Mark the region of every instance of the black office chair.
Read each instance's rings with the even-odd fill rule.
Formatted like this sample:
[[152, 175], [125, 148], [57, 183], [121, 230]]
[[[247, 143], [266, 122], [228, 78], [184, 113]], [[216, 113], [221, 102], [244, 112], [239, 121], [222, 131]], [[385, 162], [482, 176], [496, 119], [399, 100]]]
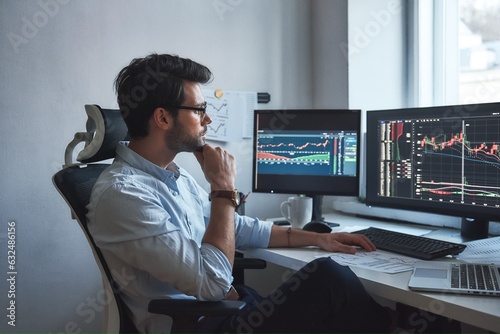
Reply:
[[[128, 139], [127, 129], [118, 110], [103, 109], [96, 105], [85, 105], [88, 118], [86, 126], [88, 132], [78, 132], [68, 146], [65, 153], [65, 164], [62, 170], [56, 173], [53, 177], [54, 185], [70, 207], [73, 218], [77, 220], [85, 235], [90, 245], [103, 279], [103, 286], [107, 296], [114, 297], [106, 306], [103, 332], [110, 333], [114, 332], [127, 333], [138, 333], [130, 317], [128, 309], [120, 295], [120, 287], [114, 279], [101, 252], [97, 246], [88, 230], [86, 216], [87, 211], [86, 207], [89, 202], [92, 189], [98, 177], [109, 164], [105, 163], [97, 163], [114, 157], [116, 148], [119, 141]], [[204, 302], [193, 300], [160, 299], [151, 301], [149, 305], [149, 312], [167, 315], [173, 318], [172, 332], [189, 332], [194, 320], [202, 316], [232, 315], [240, 310], [246, 303], [239, 301]], [[265, 268], [265, 261], [254, 259], [241, 259], [242, 261], [235, 261], [235, 268]], [[77, 156], [78, 163], [73, 163], [73, 151], [80, 142], [85, 142], [85, 147]]]

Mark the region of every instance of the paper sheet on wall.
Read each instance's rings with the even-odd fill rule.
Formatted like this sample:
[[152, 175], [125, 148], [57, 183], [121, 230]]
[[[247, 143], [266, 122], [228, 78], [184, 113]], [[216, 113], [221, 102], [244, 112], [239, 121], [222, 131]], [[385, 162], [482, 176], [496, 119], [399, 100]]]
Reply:
[[253, 114], [257, 104], [257, 92], [229, 91], [223, 91], [222, 96], [216, 98], [214, 90], [204, 89], [203, 94], [207, 104], [207, 112], [213, 122], [208, 125], [208, 129], [206, 138], [210, 140], [225, 141], [238, 140], [242, 138], [251, 138], [253, 134]]

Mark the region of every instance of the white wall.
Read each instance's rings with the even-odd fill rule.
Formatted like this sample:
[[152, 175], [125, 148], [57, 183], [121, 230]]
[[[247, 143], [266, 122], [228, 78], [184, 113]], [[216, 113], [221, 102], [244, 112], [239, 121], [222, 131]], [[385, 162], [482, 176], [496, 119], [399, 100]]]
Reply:
[[[210, 86], [231, 90], [259, 91], [271, 93], [271, 103], [264, 108], [303, 107], [312, 104], [313, 96], [311, 13], [315, 6], [340, 7], [335, 22], [327, 21], [325, 27], [346, 27], [346, 0], [271, 0], [147, 0], [1, 0], [0, 5], [0, 116], [0, 189], [0, 288], [0, 332], [69, 332], [68, 325], [84, 332], [100, 331], [102, 319], [99, 302], [91, 307], [92, 300], [99, 296], [100, 278], [89, 249], [75, 221], [71, 220], [68, 208], [52, 185], [51, 176], [61, 168], [65, 147], [76, 132], [84, 130], [86, 118], [83, 106], [87, 103], [96, 103], [104, 107], [116, 107], [112, 83], [117, 72], [133, 58], [153, 52], [175, 53], [204, 63], [213, 70], [216, 79]], [[6, 319], [7, 298], [6, 265], [7, 222], [16, 222], [16, 327], [8, 326]], [[237, 155], [239, 174], [237, 187], [243, 191], [250, 191], [250, 141], [224, 145]], [[278, 204], [285, 196], [251, 194], [247, 208], [248, 213], [262, 217], [278, 216]], [[342, 90], [335, 102], [340, 106], [347, 106], [347, 75], [328, 79], [328, 83]], [[178, 160], [202, 181], [198, 166], [188, 155]], [[330, 59], [340, 73], [346, 73], [345, 61]], [[95, 318], [91, 319], [77, 310], [88, 312], [95, 307]], [[321, 71], [321, 63], [314, 63], [315, 72]]]
[[[349, 104], [351, 108], [363, 110], [362, 127], [363, 137], [366, 132], [365, 116], [367, 110], [372, 110], [390, 108], [399, 108], [406, 105], [406, 82], [407, 78], [406, 63], [406, 47], [405, 38], [406, 26], [405, 5], [403, 0], [375, 0], [368, 2], [361, 0], [350, 0], [349, 5], [349, 12], [348, 16], [349, 26], [348, 45], [343, 47], [349, 59]], [[365, 173], [364, 158], [360, 167], [362, 181], [360, 189], [360, 196], [365, 197]]]
[[311, 17], [312, 27], [312, 52], [311, 56], [313, 80], [312, 85], [313, 108], [348, 108], [349, 87], [348, 84], [348, 61], [343, 52], [341, 46], [347, 44], [348, 38], [348, 2], [344, 1], [317, 0], [313, 2]]
[[349, 57], [349, 101], [350, 107], [365, 110], [391, 108], [398, 108], [406, 106], [406, 82], [407, 78], [406, 63], [406, 16], [405, 1], [399, 0], [373, 0], [368, 2], [363, 0], [350, 0], [349, 5], [349, 39], [347, 53]]

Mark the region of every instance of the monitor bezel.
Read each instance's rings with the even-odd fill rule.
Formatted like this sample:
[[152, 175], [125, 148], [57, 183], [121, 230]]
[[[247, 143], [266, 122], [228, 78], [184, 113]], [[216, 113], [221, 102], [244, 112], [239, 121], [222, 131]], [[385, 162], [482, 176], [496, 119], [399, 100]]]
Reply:
[[[252, 160], [253, 161], [252, 176], [252, 192], [259, 193], [298, 194], [314, 197], [318, 195], [337, 196], [359, 196], [360, 190], [361, 125], [361, 110], [357, 109], [260, 109], [254, 111], [254, 128]], [[296, 180], [293, 182], [288, 182], [286, 186], [282, 184], [278, 186], [274, 185], [267, 186], [261, 183], [257, 184], [257, 178], [263, 178], [257, 174], [257, 161], [256, 156], [257, 152], [258, 126], [258, 117], [264, 115], [275, 116], [279, 127], [286, 126], [288, 130], [320, 130], [305, 126], [304, 122], [290, 122], [290, 116], [295, 115], [304, 121], [306, 116], [309, 119], [315, 115], [322, 117], [338, 118], [341, 117], [351, 117], [350, 122], [353, 122], [352, 129], [345, 128], [340, 125], [329, 126], [321, 130], [330, 131], [346, 130], [357, 131], [356, 176], [330, 176], [330, 180], [336, 180], [336, 184], [330, 183], [323, 185], [311, 187], [310, 182], [318, 182], [322, 178], [315, 176], [293, 175], [279, 176], [278, 178], [286, 178]], [[347, 185], [350, 189], [344, 189]], [[326, 176], [322, 176], [324, 181]]]

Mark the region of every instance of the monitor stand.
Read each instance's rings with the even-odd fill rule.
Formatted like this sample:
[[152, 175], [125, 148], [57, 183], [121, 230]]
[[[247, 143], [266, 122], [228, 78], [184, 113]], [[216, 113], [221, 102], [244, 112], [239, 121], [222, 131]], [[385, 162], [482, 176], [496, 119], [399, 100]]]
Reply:
[[489, 221], [484, 219], [462, 218], [461, 227], [461, 234], [462, 238], [466, 241], [482, 239], [488, 238]]
[[325, 221], [323, 215], [322, 217], [322, 213], [323, 195], [313, 195], [309, 197], [313, 197], [313, 203], [312, 222], [321, 222], [331, 227], [339, 226], [339, 224], [333, 222]]

